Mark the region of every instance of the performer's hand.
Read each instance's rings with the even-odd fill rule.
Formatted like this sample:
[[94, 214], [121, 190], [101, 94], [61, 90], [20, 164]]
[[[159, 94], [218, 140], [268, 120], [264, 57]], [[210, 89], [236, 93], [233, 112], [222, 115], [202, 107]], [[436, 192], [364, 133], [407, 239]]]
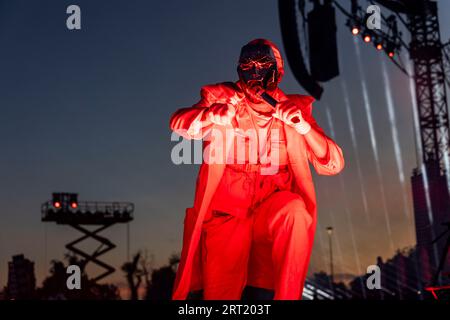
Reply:
[[303, 119], [302, 114], [300, 109], [297, 105], [290, 101], [289, 101], [279, 103], [277, 107], [273, 116], [278, 119], [295, 128], [300, 134], [305, 134], [310, 131], [311, 127], [307, 121]]
[[210, 121], [215, 124], [220, 125], [231, 125], [236, 113], [235, 107], [229, 104], [224, 104], [216, 103], [211, 106], [208, 111], [208, 116]]

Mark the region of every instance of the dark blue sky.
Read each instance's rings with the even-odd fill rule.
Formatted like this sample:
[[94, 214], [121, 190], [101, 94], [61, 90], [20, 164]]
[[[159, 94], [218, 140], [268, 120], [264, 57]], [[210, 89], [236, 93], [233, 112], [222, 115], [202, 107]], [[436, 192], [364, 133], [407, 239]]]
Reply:
[[[262, 37], [270, 39], [282, 48], [276, 0], [219, 1], [193, 0], [137, 1], [101, 0], [93, 1], [12, 1], [2, 0], [0, 4], [0, 201], [0, 287], [6, 283], [8, 261], [13, 254], [23, 253], [35, 262], [39, 285], [49, 266], [49, 260], [63, 257], [65, 244], [78, 235], [68, 228], [40, 222], [40, 204], [48, 199], [53, 191], [79, 192], [80, 200], [131, 201], [136, 204], [135, 221], [131, 223], [131, 251], [146, 250], [155, 256], [155, 266], [165, 263], [169, 255], [180, 250], [184, 209], [192, 203], [197, 168], [193, 166], [174, 166], [170, 159], [171, 143], [167, 120], [177, 108], [191, 105], [198, 100], [200, 87], [204, 84], [236, 79], [235, 66], [240, 47], [251, 39]], [[342, 77], [325, 84], [324, 98], [315, 104], [315, 115], [320, 125], [330, 134], [327, 110], [332, 121], [335, 139], [343, 148], [347, 166], [341, 177], [316, 177], [319, 206], [319, 226], [310, 271], [327, 268], [324, 226], [333, 225], [336, 230], [336, 273], [354, 273], [374, 262], [377, 255], [392, 256], [380, 201], [380, 192], [362, 93], [352, 36], [344, 26], [342, 16], [338, 14], [339, 44]], [[412, 220], [406, 217], [401, 193], [407, 192], [407, 211], [411, 214], [409, 176], [415, 164], [411, 103], [407, 78], [372, 47], [359, 42], [367, 82], [382, 177], [395, 248], [401, 248], [415, 243]], [[406, 182], [402, 188], [399, 178], [381, 68], [381, 60], [386, 63], [391, 82], [403, 172]], [[125, 226], [116, 226], [105, 233], [118, 243], [118, 248], [105, 257], [118, 268], [125, 259]], [[78, 3], [82, 13], [82, 31], [69, 31], [66, 27], [66, 6]], [[356, 152], [352, 145], [340, 80], [347, 85], [358, 145]], [[356, 165], [358, 157], [371, 215], [370, 224], [365, 220]], [[450, 3], [441, 1], [441, 25], [443, 41], [449, 38]], [[281, 86], [287, 93], [303, 93], [288, 67]], [[110, 280], [121, 281], [122, 274], [119, 270]]]

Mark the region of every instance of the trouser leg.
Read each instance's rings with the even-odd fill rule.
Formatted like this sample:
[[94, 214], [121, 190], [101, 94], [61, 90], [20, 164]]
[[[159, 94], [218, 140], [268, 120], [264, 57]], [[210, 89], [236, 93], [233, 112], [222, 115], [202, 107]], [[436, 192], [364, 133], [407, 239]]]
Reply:
[[205, 223], [202, 234], [203, 296], [205, 300], [236, 300], [240, 299], [247, 277], [247, 267], [251, 241], [252, 225], [252, 218], [239, 218], [231, 215], [219, 213], [214, 213], [212, 219]]
[[312, 222], [311, 217], [307, 211], [304, 202], [300, 196], [290, 192], [284, 191], [274, 193], [255, 210], [254, 218], [253, 239], [249, 267], [249, 275], [248, 284], [252, 286], [275, 290], [274, 299], [293, 300], [301, 299], [304, 281], [310, 254], [310, 240], [308, 234], [308, 230]]

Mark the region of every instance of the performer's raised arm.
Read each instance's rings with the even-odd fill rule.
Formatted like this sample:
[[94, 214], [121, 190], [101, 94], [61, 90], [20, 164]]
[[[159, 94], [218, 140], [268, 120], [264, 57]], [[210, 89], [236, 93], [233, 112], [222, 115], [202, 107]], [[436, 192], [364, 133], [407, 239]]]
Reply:
[[201, 100], [191, 107], [179, 109], [172, 116], [170, 120], [170, 129], [187, 139], [201, 139], [205, 136], [211, 125], [205, 113], [213, 103], [214, 98], [206, 87], [202, 87], [201, 92]]
[[323, 175], [334, 175], [343, 170], [345, 163], [341, 148], [330, 138], [324, 133], [323, 129], [319, 127], [313, 117], [311, 115], [309, 122], [311, 126], [311, 130], [304, 135], [308, 148], [308, 156], [309, 160], [313, 165], [317, 173]]
[[274, 116], [295, 128], [298, 133], [303, 135], [307, 144], [309, 161], [312, 163], [317, 173], [324, 175], [333, 175], [339, 173], [344, 167], [344, 160], [341, 148], [330, 138], [326, 135], [321, 127], [317, 123], [312, 115], [312, 101], [302, 101], [308, 97], [303, 97], [297, 103], [290, 101], [286, 103], [282, 103], [278, 106]]

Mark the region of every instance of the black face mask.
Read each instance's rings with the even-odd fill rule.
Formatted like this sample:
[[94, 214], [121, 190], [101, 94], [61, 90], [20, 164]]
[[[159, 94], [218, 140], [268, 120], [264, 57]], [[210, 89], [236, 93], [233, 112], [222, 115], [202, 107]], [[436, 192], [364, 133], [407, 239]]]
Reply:
[[277, 84], [277, 71], [276, 60], [273, 55], [271, 48], [265, 45], [258, 44], [254, 45], [247, 45], [242, 48], [239, 60], [239, 64], [237, 69], [239, 77], [242, 83], [250, 89], [258, 90], [260, 88], [267, 90], [272, 90], [276, 88]]

